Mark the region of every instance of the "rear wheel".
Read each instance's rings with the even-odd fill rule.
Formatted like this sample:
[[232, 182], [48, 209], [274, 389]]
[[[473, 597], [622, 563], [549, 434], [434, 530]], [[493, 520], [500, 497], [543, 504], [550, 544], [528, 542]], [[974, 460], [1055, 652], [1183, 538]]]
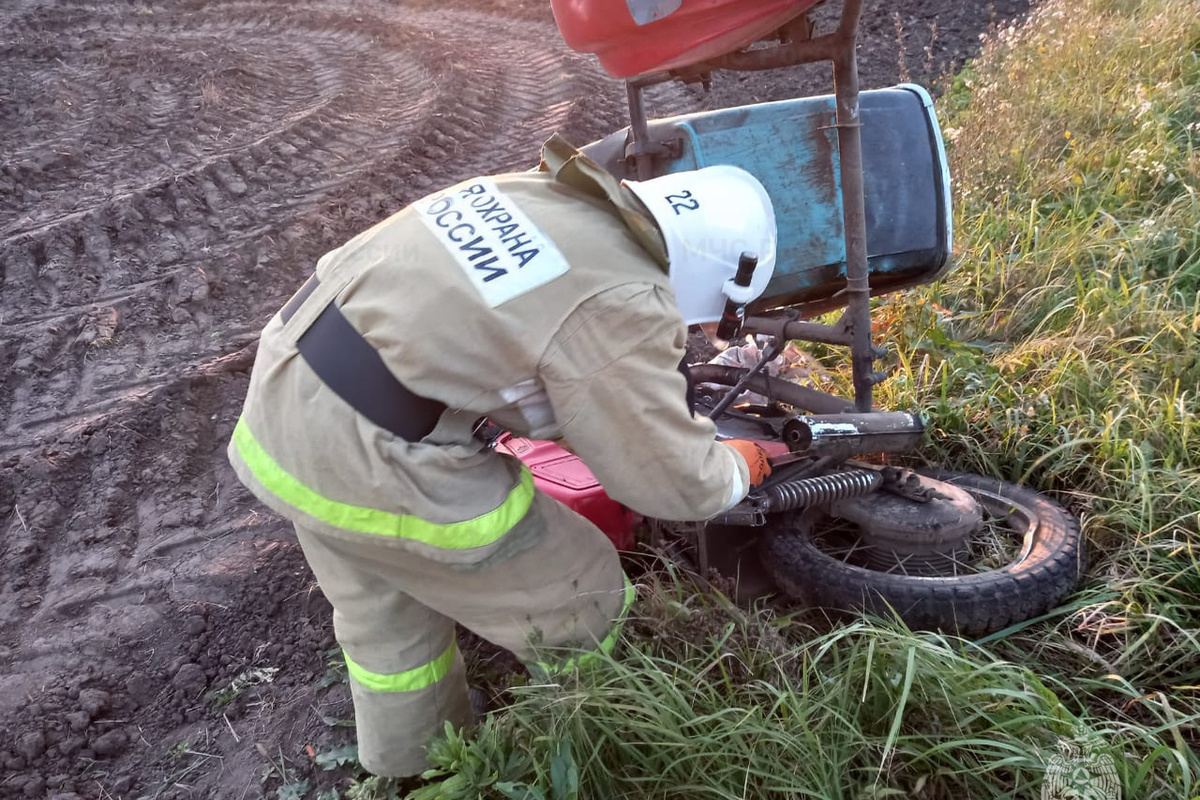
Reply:
[[785, 593], [812, 604], [839, 609], [864, 609], [883, 614], [896, 614], [913, 628], [943, 630], [978, 636], [1045, 613], [1073, 590], [1086, 568], [1086, 554], [1079, 523], [1059, 504], [1032, 490], [1005, 481], [972, 474], [933, 471], [923, 474], [965, 490], [983, 510], [983, 523], [955, 558], [951, 574], [930, 575], [927, 569], [911, 570], [903, 559], [872, 553], [848, 522], [811, 509], [791, 515], [785, 524], [761, 537], [760, 551], [766, 570]]

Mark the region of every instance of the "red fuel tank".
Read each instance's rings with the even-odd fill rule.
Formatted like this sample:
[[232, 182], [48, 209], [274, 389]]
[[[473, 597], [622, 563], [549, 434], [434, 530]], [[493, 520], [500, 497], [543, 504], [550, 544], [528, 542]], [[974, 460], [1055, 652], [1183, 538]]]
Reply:
[[496, 441], [496, 450], [518, 457], [531, 470], [537, 488], [591, 521], [610, 539], [619, 550], [632, 550], [634, 546], [633, 513], [607, 495], [586, 464], [578, 457], [553, 442], [515, 437], [507, 434]]
[[619, 78], [680, 67], [732, 52], [770, 33], [817, 4], [820, 0], [552, 0], [551, 5], [559, 28], [566, 43], [576, 51], [594, 53], [608, 72]]

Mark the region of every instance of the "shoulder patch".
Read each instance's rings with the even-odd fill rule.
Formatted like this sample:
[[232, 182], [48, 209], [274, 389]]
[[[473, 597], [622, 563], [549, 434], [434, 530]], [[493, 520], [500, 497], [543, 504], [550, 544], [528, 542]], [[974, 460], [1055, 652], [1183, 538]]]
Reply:
[[569, 265], [554, 243], [488, 178], [479, 178], [421, 201], [416, 207], [420, 219], [454, 259], [490, 307], [495, 307], [547, 283], [567, 272]]

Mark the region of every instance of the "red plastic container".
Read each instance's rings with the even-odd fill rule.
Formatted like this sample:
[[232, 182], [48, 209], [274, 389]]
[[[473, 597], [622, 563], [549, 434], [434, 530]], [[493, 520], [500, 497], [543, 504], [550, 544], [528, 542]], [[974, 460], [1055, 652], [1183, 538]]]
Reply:
[[559, 28], [566, 43], [576, 51], [594, 53], [608, 72], [620, 78], [680, 67], [732, 52], [765, 36], [817, 4], [818, 0], [552, 0], [551, 5]]
[[497, 441], [496, 449], [520, 458], [531, 471], [537, 488], [591, 521], [609, 538], [619, 550], [632, 550], [634, 546], [633, 513], [607, 495], [591, 471], [581, 459], [553, 442], [515, 437], [506, 434]]

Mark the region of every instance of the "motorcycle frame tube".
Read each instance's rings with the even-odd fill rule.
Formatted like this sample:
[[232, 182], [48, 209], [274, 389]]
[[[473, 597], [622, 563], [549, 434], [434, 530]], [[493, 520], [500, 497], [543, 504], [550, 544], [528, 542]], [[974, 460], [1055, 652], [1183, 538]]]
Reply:
[[[849, 410], [849, 402], [844, 398], [772, 376], [760, 374], [752, 377], [745, 386], [745, 390], [752, 391], [806, 410], [816, 414], [840, 414]], [[747, 370], [739, 367], [711, 364], [698, 364], [690, 367], [688, 371], [693, 382], [733, 386], [745, 376]]]
[[850, 333], [855, 410], [861, 413], [872, 411], [875, 376], [873, 369], [874, 355], [871, 333], [869, 272], [867, 256], [858, 72], [856, 54], [857, 29], [862, 7], [862, 0], [845, 0], [837, 36], [839, 48], [833, 60], [843, 213], [846, 254], [847, 307], [842, 317], [842, 327]]
[[642, 91], [644, 85], [635, 81], [627, 81], [627, 95], [630, 114], [630, 140], [626, 148], [626, 158], [632, 160], [636, 171], [636, 180], [643, 181], [653, 178], [653, 165], [650, 157], [653, 151], [648, 142], [648, 123]]

